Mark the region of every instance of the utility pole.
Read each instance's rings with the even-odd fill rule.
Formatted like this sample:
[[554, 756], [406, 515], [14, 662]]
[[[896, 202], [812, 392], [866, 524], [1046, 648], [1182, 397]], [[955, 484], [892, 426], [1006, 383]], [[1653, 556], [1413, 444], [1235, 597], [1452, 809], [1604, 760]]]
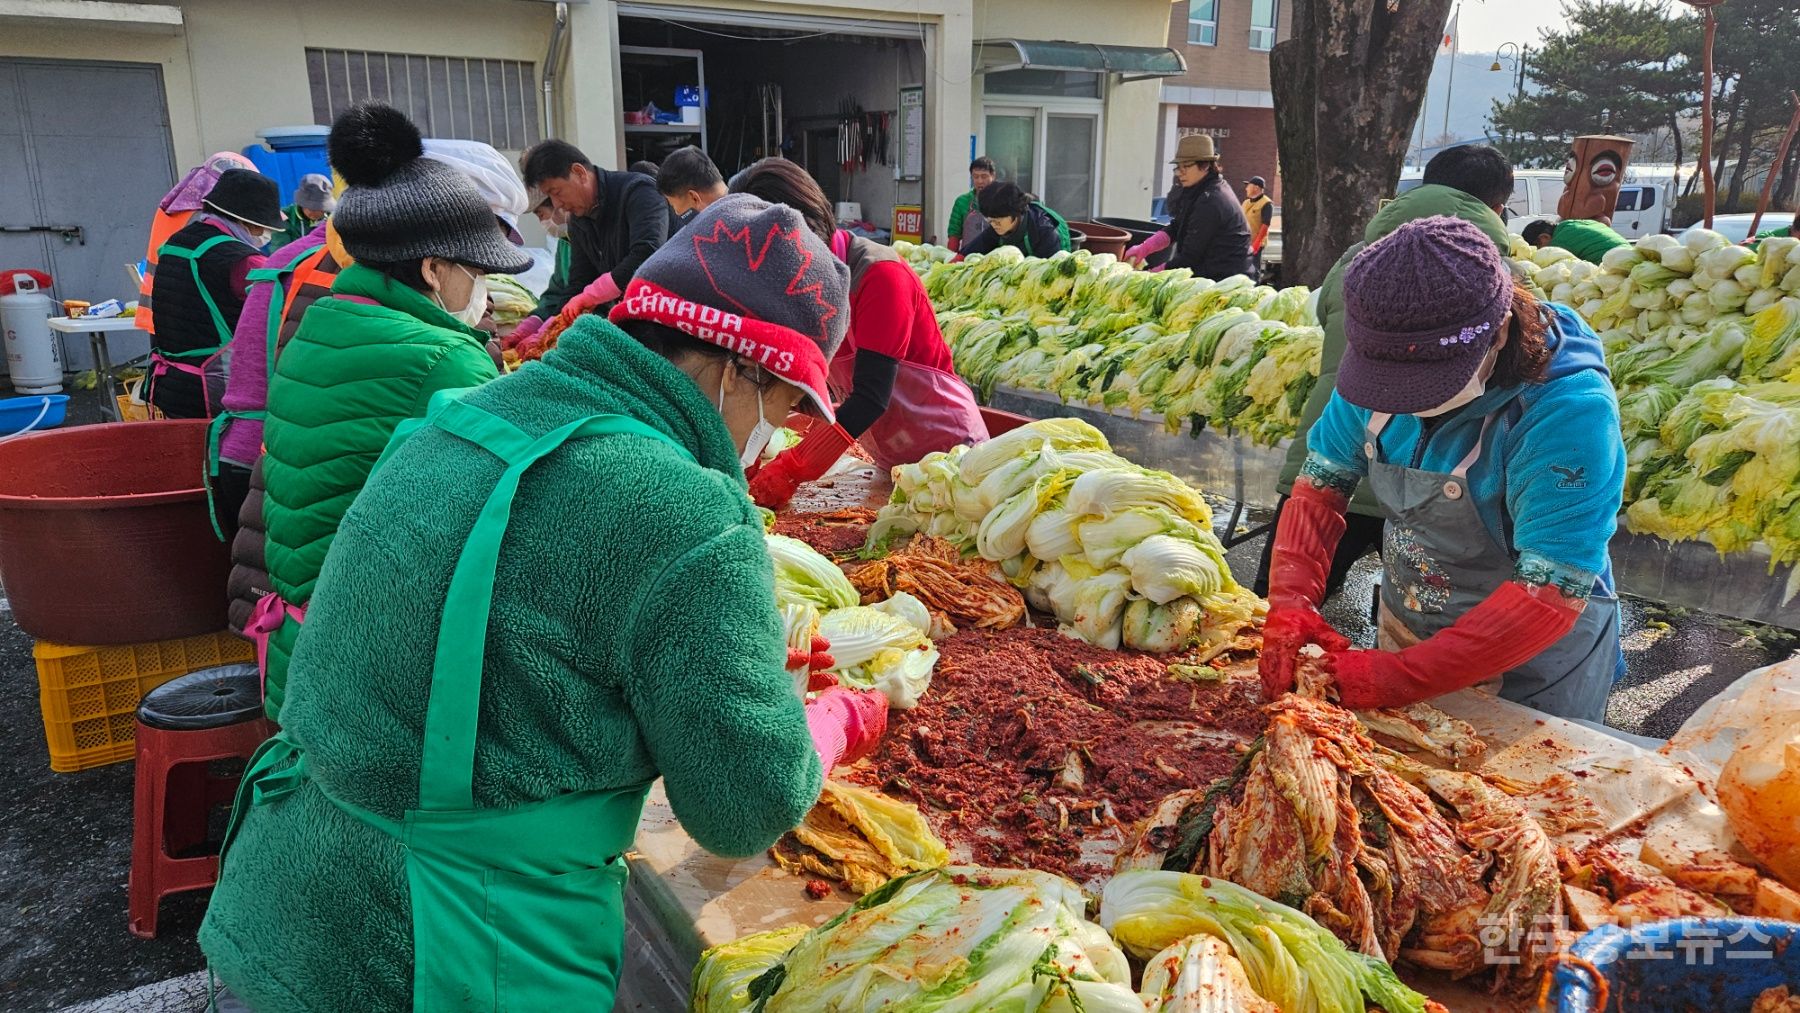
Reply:
[[1451, 61], [1448, 74], [1444, 116], [1443, 136], [1449, 136], [1449, 130], [1455, 73], [1460, 41], [1460, 29], [1459, 25], [1460, 3], [1456, 7], [1451, 20]]

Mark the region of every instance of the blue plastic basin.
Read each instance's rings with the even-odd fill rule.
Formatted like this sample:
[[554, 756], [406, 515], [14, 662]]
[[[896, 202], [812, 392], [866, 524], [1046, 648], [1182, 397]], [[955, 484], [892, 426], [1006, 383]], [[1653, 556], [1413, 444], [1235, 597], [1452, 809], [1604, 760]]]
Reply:
[[[1734, 917], [1673, 919], [1632, 927], [1602, 926], [1581, 936], [1570, 953], [1594, 966], [1608, 980], [1607, 1010], [1736, 1013], [1747, 1010], [1761, 992], [1785, 984], [1800, 991], [1800, 948], [1790, 945], [1800, 933], [1800, 924], [1766, 919]], [[1552, 992], [1553, 1008], [1560, 1013], [1596, 1013], [1598, 993], [1589, 971], [1574, 962], [1557, 965]]]
[[[56, 394], [24, 396], [0, 399], [0, 436], [12, 435], [28, 429], [35, 431], [53, 428], [61, 425], [65, 419], [69, 395]], [[46, 401], [49, 408], [45, 412]]]

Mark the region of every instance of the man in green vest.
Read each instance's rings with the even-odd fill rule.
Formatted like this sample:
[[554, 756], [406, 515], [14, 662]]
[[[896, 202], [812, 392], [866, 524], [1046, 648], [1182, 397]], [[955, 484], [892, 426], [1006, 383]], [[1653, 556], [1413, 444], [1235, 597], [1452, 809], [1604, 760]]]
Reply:
[[1606, 253], [1615, 248], [1627, 245], [1631, 242], [1603, 222], [1581, 219], [1569, 219], [1554, 224], [1545, 220], [1534, 221], [1522, 230], [1522, 238], [1534, 247], [1540, 249], [1552, 246], [1567, 250], [1581, 260], [1598, 265]]
[[959, 196], [953, 204], [947, 228], [945, 244], [950, 250], [959, 251], [964, 243], [977, 237], [988, 224], [977, 205], [979, 192], [996, 180], [996, 167], [992, 159], [984, 155], [975, 158], [969, 165], [970, 190]]

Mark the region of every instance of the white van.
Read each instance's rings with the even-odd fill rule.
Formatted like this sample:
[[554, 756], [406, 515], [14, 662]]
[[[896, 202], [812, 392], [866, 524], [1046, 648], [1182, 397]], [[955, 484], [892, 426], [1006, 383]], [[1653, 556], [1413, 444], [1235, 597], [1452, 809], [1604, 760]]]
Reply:
[[[1621, 189], [1613, 224], [1614, 229], [1629, 239], [1666, 231], [1673, 189], [1672, 179], [1658, 179], [1650, 174], [1640, 182], [1628, 168], [1627, 183]], [[1557, 221], [1557, 205], [1565, 189], [1565, 179], [1563, 170], [1515, 169], [1513, 194], [1506, 204], [1508, 228], [1515, 234], [1522, 233], [1526, 226], [1537, 220]], [[1396, 193], [1404, 193], [1423, 184], [1423, 167], [1409, 167], [1404, 170]]]

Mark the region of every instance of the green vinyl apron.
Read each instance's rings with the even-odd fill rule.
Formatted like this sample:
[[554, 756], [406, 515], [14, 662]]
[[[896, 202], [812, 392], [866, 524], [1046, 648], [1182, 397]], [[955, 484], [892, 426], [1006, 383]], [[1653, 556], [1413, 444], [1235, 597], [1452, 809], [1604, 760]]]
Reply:
[[267, 741], [252, 760], [240, 786], [226, 843], [249, 807], [272, 805], [309, 783], [347, 815], [397, 840], [404, 848], [413, 924], [415, 1012], [610, 1010], [621, 963], [624, 933], [623, 894], [626, 872], [621, 855], [633, 842], [649, 784], [580, 792], [504, 809], [476, 809], [472, 787], [483, 663], [498, 557], [520, 479], [532, 464], [571, 439], [627, 434], [657, 439], [688, 453], [686, 449], [644, 423], [619, 415], [591, 415], [534, 439], [498, 416], [460, 402], [457, 391], [439, 393], [424, 420], [411, 420], [396, 431], [376, 469], [411, 431], [432, 425], [491, 452], [508, 465], [482, 508], [455, 565], [439, 626], [423, 736], [418, 807], [396, 822], [338, 798], [308, 776], [305, 749], [286, 731]]
[[233, 338], [233, 325], [226, 320], [201, 277], [200, 269], [201, 257], [220, 244], [242, 241], [229, 234], [222, 234], [208, 239], [192, 250], [166, 242], [158, 252], [159, 264], [172, 259], [187, 259], [195, 287], [207, 307], [219, 340], [216, 345], [178, 352], [165, 351], [153, 343], [151, 354], [152, 365], [145, 397], [146, 404], [153, 403], [156, 380], [172, 369], [197, 377], [206, 418], [212, 418], [215, 404], [212, 387], [222, 391], [225, 378], [223, 366], [218, 361]]
[[[1496, 541], [1469, 494], [1468, 471], [1480, 457], [1495, 417], [1487, 415], [1474, 447], [1449, 474], [1405, 467], [1381, 461], [1379, 436], [1393, 416], [1376, 412], [1369, 419], [1364, 447], [1371, 489], [1385, 516], [1381, 599], [1384, 615], [1398, 621], [1416, 643], [1449, 626], [1515, 574], [1515, 559], [1509, 547]], [[1573, 628], [1551, 647], [1501, 677], [1501, 697], [1562, 717], [1595, 722], [1602, 720], [1618, 657], [1619, 619], [1617, 598], [1594, 592]]]
[[[220, 445], [226, 427], [236, 420], [264, 421], [268, 415], [266, 409], [236, 411], [224, 409], [221, 404], [221, 410], [209, 423], [207, 435], [207, 464], [203, 479], [215, 536], [221, 541], [225, 540], [214, 506], [214, 482], [220, 470]], [[274, 377], [282, 308], [285, 302], [285, 278], [293, 273], [296, 263], [278, 268], [258, 268], [248, 272], [247, 281], [252, 285], [271, 283], [274, 289], [270, 302], [266, 330], [266, 359], [265, 394]]]

